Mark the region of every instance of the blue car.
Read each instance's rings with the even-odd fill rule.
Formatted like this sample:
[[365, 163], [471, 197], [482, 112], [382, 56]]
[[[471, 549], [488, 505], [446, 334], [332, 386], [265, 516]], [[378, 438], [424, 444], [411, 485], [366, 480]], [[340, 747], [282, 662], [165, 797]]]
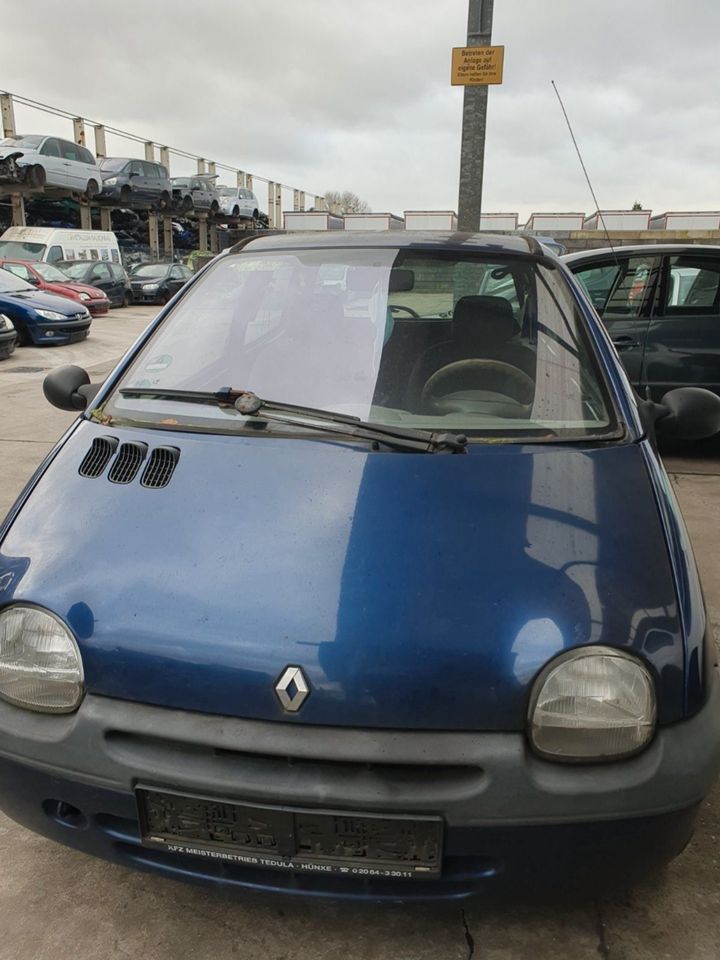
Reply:
[[34, 287], [7, 270], [0, 268], [0, 313], [11, 320], [21, 344], [48, 345], [73, 343], [88, 338], [91, 322], [91, 316], [87, 309], [76, 301], [69, 298], [37, 291]]
[[683, 522], [655, 446], [659, 436], [705, 437], [720, 429], [720, 398], [700, 389], [679, 389], [653, 404], [635, 396], [600, 321], [568, 269], [532, 239], [451, 234], [372, 234], [254, 237], [217, 258], [183, 288], [101, 386], [77, 366], [57, 368], [44, 381], [48, 401], [80, 415], [30, 481], [0, 529], [0, 809], [31, 830], [80, 850], [163, 876], [226, 888], [361, 900], [440, 900], [586, 877], [617, 886], [681, 853], [720, 767], [720, 686], [698, 576]]

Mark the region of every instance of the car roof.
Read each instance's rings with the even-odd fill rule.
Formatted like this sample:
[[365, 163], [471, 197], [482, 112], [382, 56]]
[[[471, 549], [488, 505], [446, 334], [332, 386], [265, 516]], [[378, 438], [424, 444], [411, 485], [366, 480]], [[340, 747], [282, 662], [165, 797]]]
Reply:
[[251, 247], [254, 253], [266, 250], [323, 248], [329, 247], [350, 248], [388, 248], [523, 255], [535, 257], [546, 257], [545, 252], [533, 237], [438, 231], [357, 231], [329, 231], [325, 232], [292, 233], [278, 232], [242, 241], [230, 249], [229, 253], [236, 253], [245, 248]]
[[669, 253], [674, 254], [700, 253], [720, 255], [720, 246], [716, 245], [702, 244], [637, 244], [620, 246], [613, 248], [608, 247], [596, 249], [580, 251], [565, 255], [560, 258], [568, 264], [584, 260], [603, 259], [611, 259], [622, 254], [646, 254], [650, 252], [661, 254]]

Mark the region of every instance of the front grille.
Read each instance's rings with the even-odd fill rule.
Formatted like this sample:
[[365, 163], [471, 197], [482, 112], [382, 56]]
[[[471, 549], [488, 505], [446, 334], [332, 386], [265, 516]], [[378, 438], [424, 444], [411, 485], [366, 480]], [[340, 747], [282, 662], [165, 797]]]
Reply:
[[79, 468], [80, 475], [87, 478], [95, 478], [101, 476], [118, 446], [117, 438], [107, 436], [94, 439]]
[[130, 483], [135, 477], [147, 454], [147, 444], [138, 442], [128, 442], [122, 444], [110, 471], [109, 480], [114, 483], [123, 484]]
[[173, 447], [158, 447], [153, 449], [141, 479], [141, 485], [146, 488], [155, 489], [166, 487], [171, 478], [178, 460], [180, 451]]

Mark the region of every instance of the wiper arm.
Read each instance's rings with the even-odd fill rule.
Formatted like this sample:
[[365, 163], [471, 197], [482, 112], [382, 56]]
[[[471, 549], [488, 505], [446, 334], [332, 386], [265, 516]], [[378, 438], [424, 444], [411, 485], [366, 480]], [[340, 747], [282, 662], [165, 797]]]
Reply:
[[[394, 448], [429, 453], [439, 452], [460, 453], [466, 452], [467, 439], [466, 435], [374, 424], [356, 417], [317, 408], [261, 399], [254, 392], [226, 387], [216, 391], [193, 391], [148, 387], [144, 388], [124, 388], [119, 391], [122, 397], [148, 397], [194, 403], [214, 403], [220, 406], [232, 406], [242, 415], [293, 425], [309, 425], [316, 430], [384, 443]], [[307, 424], [306, 420], [313, 420], [312, 424]]]

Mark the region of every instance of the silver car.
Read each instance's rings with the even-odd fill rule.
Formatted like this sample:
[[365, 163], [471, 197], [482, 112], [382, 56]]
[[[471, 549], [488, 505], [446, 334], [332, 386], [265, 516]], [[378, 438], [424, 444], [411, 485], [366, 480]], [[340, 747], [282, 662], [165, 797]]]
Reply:
[[16, 135], [0, 140], [0, 183], [15, 183], [37, 189], [47, 186], [93, 197], [99, 194], [102, 184], [102, 178], [94, 156], [88, 149], [79, 144], [53, 136], [33, 135]]
[[248, 188], [220, 186], [217, 189], [220, 207], [220, 212], [228, 216], [258, 219], [259, 215], [258, 197]]

